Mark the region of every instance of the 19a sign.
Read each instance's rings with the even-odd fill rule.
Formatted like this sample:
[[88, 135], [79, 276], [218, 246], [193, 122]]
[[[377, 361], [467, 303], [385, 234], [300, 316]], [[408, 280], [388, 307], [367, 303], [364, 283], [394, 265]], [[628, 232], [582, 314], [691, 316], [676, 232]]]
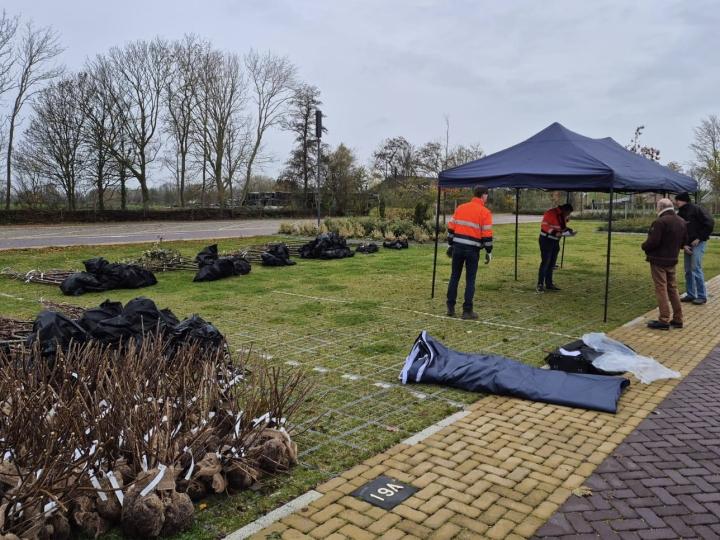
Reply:
[[413, 494], [418, 491], [418, 488], [404, 483], [387, 476], [383, 475], [378, 477], [354, 491], [351, 495], [381, 508], [388, 510], [393, 508], [410, 497]]

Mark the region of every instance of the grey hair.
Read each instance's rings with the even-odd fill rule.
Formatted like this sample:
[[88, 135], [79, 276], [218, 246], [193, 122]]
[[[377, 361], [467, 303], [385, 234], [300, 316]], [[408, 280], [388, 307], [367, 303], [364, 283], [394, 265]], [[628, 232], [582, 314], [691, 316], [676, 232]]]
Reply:
[[658, 205], [658, 210], [663, 210], [671, 208], [675, 207], [674, 206], [673, 202], [668, 198], [664, 198], [659, 200], [658, 199], [657, 207]]

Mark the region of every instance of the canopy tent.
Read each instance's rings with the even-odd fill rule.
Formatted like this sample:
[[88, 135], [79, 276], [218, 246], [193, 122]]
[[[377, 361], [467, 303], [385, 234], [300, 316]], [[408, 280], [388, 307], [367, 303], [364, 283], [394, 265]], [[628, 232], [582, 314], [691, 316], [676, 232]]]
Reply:
[[515, 259], [515, 277], [517, 281], [517, 258], [519, 189], [557, 190], [570, 192], [585, 191], [608, 192], [610, 196], [606, 266], [604, 321], [607, 320], [612, 225], [613, 197], [616, 192], [697, 192], [697, 182], [688, 176], [681, 174], [626, 149], [611, 138], [593, 139], [573, 132], [556, 122], [523, 142], [475, 161], [442, 171], [439, 175], [436, 214], [435, 249], [432, 286], [432, 296], [434, 297], [439, 229], [440, 195], [442, 189], [465, 187], [481, 184], [488, 188], [512, 188], [516, 190]]

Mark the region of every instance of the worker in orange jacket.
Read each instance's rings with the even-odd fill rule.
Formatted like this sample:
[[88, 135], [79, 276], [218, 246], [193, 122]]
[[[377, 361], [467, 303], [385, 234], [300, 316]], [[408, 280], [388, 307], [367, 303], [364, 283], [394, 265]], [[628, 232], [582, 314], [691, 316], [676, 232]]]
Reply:
[[558, 291], [561, 289], [555, 285], [553, 281], [553, 272], [560, 249], [560, 240], [564, 233], [573, 232], [567, 225], [568, 219], [573, 210], [572, 204], [564, 204], [557, 207], [550, 209], [544, 213], [542, 220], [539, 242], [541, 257], [541, 262], [538, 275], [537, 292], [552, 291]]
[[478, 315], [473, 310], [473, 300], [475, 289], [475, 282], [481, 249], [486, 249], [485, 264], [489, 264], [492, 259], [493, 240], [492, 231], [492, 212], [485, 206], [488, 196], [488, 189], [482, 186], [476, 186], [473, 190], [474, 196], [471, 201], [458, 206], [454, 214], [448, 223], [448, 254], [452, 259], [452, 270], [447, 293], [447, 315], [454, 317], [458, 286], [464, 265], [466, 274], [466, 283], [462, 315], [462, 319], [471, 320], [477, 319]]

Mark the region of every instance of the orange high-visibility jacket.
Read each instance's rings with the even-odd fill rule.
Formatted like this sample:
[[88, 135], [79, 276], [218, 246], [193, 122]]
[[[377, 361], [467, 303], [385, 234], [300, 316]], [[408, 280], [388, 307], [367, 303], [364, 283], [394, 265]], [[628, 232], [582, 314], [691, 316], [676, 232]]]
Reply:
[[554, 208], [550, 209], [544, 213], [541, 224], [541, 236], [546, 236], [555, 239], [560, 239], [561, 233], [567, 229], [565, 217], [559, 206]]
[[493, 244], [492, 221], [492, 212], [486, 207], [482, 198], [474, 197], [470, 202], [459, 205], [454, 214], [448, 223], [448, 242], [450, 245], [457, 244], [463, 244], [486, 249], [489, 254], [492, 250]]

